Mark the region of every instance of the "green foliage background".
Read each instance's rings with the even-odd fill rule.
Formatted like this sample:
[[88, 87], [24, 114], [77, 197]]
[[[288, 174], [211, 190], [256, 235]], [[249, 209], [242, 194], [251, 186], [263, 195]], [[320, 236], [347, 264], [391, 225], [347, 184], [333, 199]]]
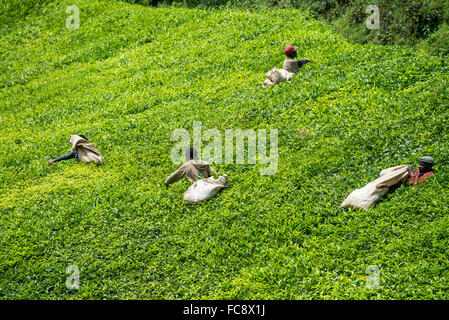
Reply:
[[[0, 5], [0, 130], [0, 297], [4, 299], [335, 299], [447, 299], [449, 230], [448, 187], [448, 59], [407, 47], [351, 44], [327, 25], [298, 10], [205, 10], [181, 8], [152, 8], [115, 1], [45, 1], [37, 2], [14, 1]], [[260, 176], [259, 165], [213, 165], [219, 173], [228, 173], [232, 186], [204, 204], [193, 206], [183, 204], [181, 195], [190, 184], [184, 180], [167, 189], [161, 183], [177, 166], [170, 162], [171, 134], [177, 128], [191, 129], [194, 120], [202, 121], [203, 129], [279, 129], [279, 170], [274, 176]], [[368, 211], [344, 210], [338, 206], [351, 191], [374, 179], [383, 168], [401, 164], [416, 164], [417, 157], [432, 154], [438, 163], [435, 177], [421, 187], [401, 186]], [[299, 46], [299, 57], [313, 59], [292, 81], [267, 90], [260, 88], [267, 70], [282, 63], [282, 49], [290, 43]], [[86, 134], [106, 159], [102, 167], [67, 161], [48, 168], [47, 160], [69, 152], [68, 136], [75, 133]], [[77, 4], [81, 11], [80, 30], [66, 29], [66, 5]], [[80, 290], [66, 290], [66, 267], [74, 264], [80, 268]], [[380, 289], [366, 288], [366, 268], [372, 264], [380, 268]]]
[[[449, 2], [444, 0], [318, 0], [122, 0], [128, 2], [156, 6], [182, 6], [203, 8], [234, 7], [255, 10], [266, 8], [295, 8], [307, 11], [316, 18], [323, 19], [331, 23], [333, 27], [353, 42], [362, 43], [414, 45], [421, 46], [433, 54], [447, 54], [449, 50], [449, 34], [448, 30], [449, 20]], [[368, 5], [378, 5], [380, 12], [380, 30], [369, 30], [364, 26], [368, 15], [365, 11]]]

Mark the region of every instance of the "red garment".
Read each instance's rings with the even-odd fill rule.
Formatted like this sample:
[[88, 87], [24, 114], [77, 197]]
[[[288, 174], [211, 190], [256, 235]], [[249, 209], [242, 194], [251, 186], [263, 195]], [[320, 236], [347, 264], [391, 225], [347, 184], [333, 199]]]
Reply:
[[434, 173], [435, 172], [431, 171], [421, 174], [418, 167], [414, 172], [415, 177], [411, 177], [407, 180], [412, 184], [414, 185], [418, 184], [421, 184], [426, 181], [429, 177], [434, 175]]

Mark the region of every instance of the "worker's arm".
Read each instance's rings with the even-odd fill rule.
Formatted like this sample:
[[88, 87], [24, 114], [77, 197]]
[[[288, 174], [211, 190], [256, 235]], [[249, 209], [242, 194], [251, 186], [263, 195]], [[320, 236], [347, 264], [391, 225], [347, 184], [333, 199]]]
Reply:
[[178, 180], [182, 179], [184, 175], [184, 171], [182, 166], [179, 168], [174, 172], [165, 180], [164, 184], [168, 187], [168, 185], [178, 181]]
[[300, 69], [303, 65], [304, 65], [309, 62], [311, 62], [311, 61], [307, 59], [303, 59], [301, 60], [297, 60], [297, 62]]
[[410, 165], [408, 165], [408, 169], [407, 167], [410, 176], [411, 178], [415, 178], [415, 173], [414, 175], [413, 167]]

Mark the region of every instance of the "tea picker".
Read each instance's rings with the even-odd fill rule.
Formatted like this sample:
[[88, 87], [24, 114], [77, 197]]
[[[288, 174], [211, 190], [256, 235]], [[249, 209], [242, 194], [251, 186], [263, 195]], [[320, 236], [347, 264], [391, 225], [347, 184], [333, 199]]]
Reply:
[[297, 57], [297, 47], [287, 46], [284, 50], [284, 54], [287, 56], [283, 64], [283, 69], [278, 69], [275, 67], [271, 70], [266, 73], [266, 78], [267, 78], [264, 82], [262, 86], [265, 88], [269, 86], [277, 85], [282, 82], [286, 82], [291, 80], [296, 73], [300, 70], [300, 68], [311, 61], [307, 59], [298, 60], [294, 59]]
[[419, 165], [417, 169], [413, 171], [413, 167], [409, 166], [409, 178], [408, 180], [412, 185], [421, 184], [423, 183], [432, 176], [434, 175], [433, 167], [435, 164], [435, 162], [433, 158], [429, 156], [424, 156], [418, 159], [418, 161]]
[[307, 63], [311, 62], [311, 61], [307, 59], [295, 60], [297, 56], [297, 48], [299, 47], [287, 46], [284, 50], [284, 54], [287, 56], [283, 64], [283, 68], [289, 72], [295, 73], [299, 71], [301, 67], [305, 65]]
[[167, 187], [171, 184], [183, 178], [185, 178], [193, 183], [183, 195], [183, 200], [189, 203], [196, 203], [205, 201], [210, 199], [222, 189], [228, 186], [229, 179], [225, 174], [216, 179], [211, 176], [217, 174], [207, 161], [200, 160], [198, 159], [197, 150], [191, 147], [187, 149], [185, 154], [187, 162], [182, 165], [166, 179], [164, 183]]
[[432, 157], [428, 156], [425, 156], [418, 159], [419, 167], [415, 170], [409, 165], [401, 165], [385, 169], [380, 172], [380, 176], [376, 179], [363, 187], [355, 190], [342, 202], [341, 207], [350, 207], [354, 208], [367, 209], [388, 192], [390, 188], [404, 182], [408, 181], [412, 185], [421, 184], [434, 175], [433, 169], [432, 168], [435, 163]]
[[166, 179], [164, 183], [167, 187], [171, 184], [174, 183], [183, 178], [185, 178], [190, 181], [196, 181], [204, 177], [207, 178], [217, 174], [211, 167], [207, 161], [200, 160], [199, 161], [196, 148], [191, 147], [186, 150], [185, 155], [187, 161], [182, 165]]
[[51, 165], [55, 163], [63, 160], [67, 160], [75, 158], [78, 162], [80, 161], [84, 163], [92, 163], [101, 164], [103, 159], [101, 155], [97, 149], [93, 145], [84, 135], [71, 135], [69, 140], [72, 147], [72, 151], [70, 153], [48, 161], [48, 165]]

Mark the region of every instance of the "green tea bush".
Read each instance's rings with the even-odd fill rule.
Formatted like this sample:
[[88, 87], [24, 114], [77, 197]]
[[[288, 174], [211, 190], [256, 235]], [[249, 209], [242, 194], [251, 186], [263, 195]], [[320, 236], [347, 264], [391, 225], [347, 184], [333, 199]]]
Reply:
[[[265, 8], [295, 8], [308, 11], [314, 18], [323, 18], [330, 22], [337, 31], [342, 33], [351, 41], [361, 43], [416, 45], [424, 40], [432, 44], [424, 47], [430, 52], [436, 54], [445, 54], [448, 50], [447, 42], [448, 34], [445, 25], [449, 23], [449, 2], [442, 0], [379, 0], [374, 2], [370, 0], [247, 0], [185, 0], [181, 1], [165, 0], [122, 0], [128, 2], [154, 6], [181, 6], [199, 8], [214, 8], [227, 7], [257, 10]], [[368, 16], [366, 12], [367, 6], [372, 4], [379, 6], [382, 27], [378, 30], [370, 30], [365, 27], [365, 22]]]
[[426, 39], [422, 41], [422, 45], [426, 50], [435, 54], [442, 55], [449, 55], [449, 25], [444, 23], [440, 25], [437, 31], [436, 31]]
[[[416, 48], [352, 44], [325, 24], [298, 10], [209, 10], [148, 7], [116, 1], [48, 1], [24, 15], [9, 7], [17, 19], [1, 26], [0, 67], [0, 297], [4, 299], [420, 299], [447, 299], [447, 253], [449, 245], [448, 150], [448, 57], [432, 56]], [[260, 176], [260, 165], [212, 164], [218, 172], [228, 174], [232, 186], [204, 204], [193, 206], [183, 203], [182, 194], [190, 184], [183, 180], [166, 189], [162, 182], [177, 166], [170, 161], [171, 133], [179, 127], [192, 132], [193, 121], [201, 121], [202, 129], [279, 129], [279, 167], [274, 176]], [[420, 155], [431, 155], [437, 160], [436, 175], [421, 187], [401, 186], [368, 211], [342, 210], [339, 205], [351, 191], [376, 178], [381, 169], [400, 164], [414, 164]], [[261, 87], [266, 71], [283, 63], [282, 49], [290, 43], [299, 47], [299, 57], [312, 59], [293, 80], [265, 91]], [[105, 157], [101, 167], [69, 161], [47, 166], [48, 159], [70, 152], [69, 135], [85, 134]], [[80, 9], [80, 29], [67, 30], [65, 7], [75, 3]], [[65, 288], [69, 264], [80, 268], [80, 289]], [[379, 289], [368, 289], [366, 284], [370, 264], [380, 268]]]

